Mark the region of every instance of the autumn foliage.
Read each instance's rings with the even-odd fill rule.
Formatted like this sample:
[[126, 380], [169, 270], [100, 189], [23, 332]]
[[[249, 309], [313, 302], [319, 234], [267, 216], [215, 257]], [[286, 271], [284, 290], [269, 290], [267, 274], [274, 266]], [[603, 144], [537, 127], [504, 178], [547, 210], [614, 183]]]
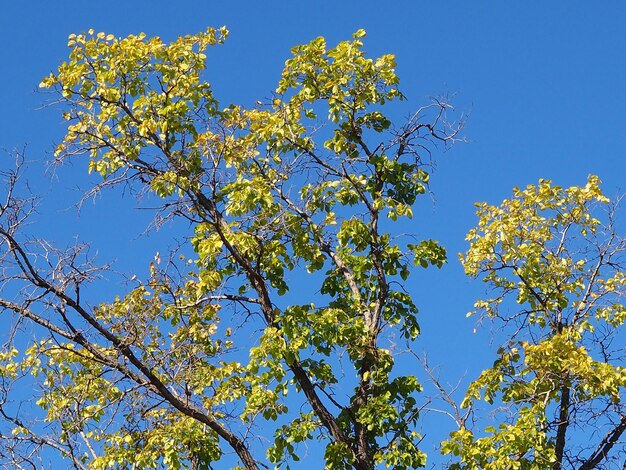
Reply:
[[[32, 206], [18, 193], [19, 172], [6, 173], [7, 200], [0, 207], [1, 308], [14, 316], [14, 326], [26, 321], [37, 326], [39, 338], [23, 338], [18, 326], [0, 355], [1, 413], [13, 433], [2, 437], [2, 458], [12, 465], [32, 464], [50, 449], [76, 468], [209, 468], [236, 465], [249, 469], [296, 466], [310, 447], [322, 450], [325, 469], [417, 468], [427, 465], [419, 422], [424, 402], [414, 356], [389, 349], [390, 340], [401, 341], [410, 352], [419, 333], [417, 304], [404, 288], [415, 269], [444, 266], [447, 252], [438, 242], [406, 234], [397, 222], [413, 217], [414, 203], [427, 191], [430, 175], [429, 156], [435, 142], [447, 146], [456, 140], [462, 124], [448, 121], [449, 103], [437, 100], [420, 108], [404, 122], [392, 122], [388, 108], [402, 98], [393, 55], [369, 58], [363, 50], [364, 30], [331, 48], [322, 37], [294, 48], [271, 97], [252, 106], [221, 103], [211, 90], [207, 52], [227, 39], [226, 28], [207, 31], [169, 43], [140, 34], [121, 38], [91, 31], [69, 37], [69, 58], [40, 84], [55, 96], [68, 127], [55, 155], [59, 162], [84, 158], [87, 169], [103, 177], [95, 190], [120, 186], [153, 195], [158, 219], [184, 220], [188, 231], [177, 254], [151, 262], [146, 280], [136, 276], [110, 302], [94, 305], [80, 294], [100, 273], [80, 245], [58, 251], [30, 240], [23, 231]], [[599, 179], [591, 176], [585, 186], [564, 189], [544, 180], [520, 190], [499, 206], [478, 204], [478, 226], [468, 234], [469, 250], [460, 257], [467, 274], [488, 283], [490, 296], [477, 302], [475, 312], [502, 324], [507, 336], [493, 365], [472, 382], [457, 410], [468, 410], [441, 448], [453, 468], [594, 468], [614, 462], [623, 450], [617, 444], [626, 424], [621, 395], [626, 379], [619, 351], [611, 346], [626, 316], [621, 300], [626, 282], [620, 259], [625, 245], [614, 229], [613, 207], [601, 191]], [[12, 406], [21, 383], [36, 383], [36, 404]], [[484, 426], [483, 402], [497, 406], [496, 424]], [[569, 438], [592, 428], [590, 440]]]

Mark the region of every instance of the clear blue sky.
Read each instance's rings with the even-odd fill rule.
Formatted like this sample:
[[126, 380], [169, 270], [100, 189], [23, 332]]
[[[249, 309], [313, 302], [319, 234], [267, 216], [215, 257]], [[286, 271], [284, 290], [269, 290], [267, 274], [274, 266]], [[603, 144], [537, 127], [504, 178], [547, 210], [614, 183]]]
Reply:
[[[63, 136], [63, 124], [56, 109], [40, 109], [48, 97], [36, 91], [38, 82], [67, 56], [66, 36], [91, 28], [120, 36], [141, 31], [168, 39], [205, 30], [207, 26], [227, 26], [231, 33], [226, 45], [211, 54], [207, 74], [222, 102], [252, 103], [258, 99], [270, 96], [291, 47], [323, 34], [331, 44], [347, 38], [358, 28], [367, 29], [366, 48], [372, 56], [392, 51], [397, 56], [401, 87], [408, 100], [395, 113], [398, 120], [427, 101], [430, 95], [453, 94], [458, 111], [470, 114], [464, 134], [468, 141], [447, 152], [434, 152], [437, 168], [432, 178], [433, 199], [425, 198], [418, 203], [413, 221], [406, 228], [422, 237], [439, 239], [448, 249], [451, 262], [439, 272], [432, 270], [417, 275], [410, 287], [421, 310], [422, 335], [416, 349], [428, 352], [432, 363], [440, 365], [442, 376], [453, 382], [462, 377], [471, 378], [492, 361], [489, 352], [498, 344], [489, 342], [489, 325], [474, 335], [474, 321], [464, 317], [483, 287], [464, 277], [454, 254], [465, 249], [464, 235], [474, 222], [473, 202], [483, 200], [495, 203], [510, 195], [511, 187], [549, 178], [562, 185], [583, 184], [590, 173], [599, 174], [609, 197], [626, 192], [626, 113], [626, 2], [616, 0], [600, 2], [565, 1], [547, 2], [462, 1], [319, 1], [303, 2], [253, 1], [225, 2], [152, 0], [93, 2], [64, 1], [54, 2], [4, 2], [0, 16], [0, 103], [0, 146], [9, 149], [27, 144], [34, 190], [50, 197], [34, 226], [60, 244], [69, 244], [73, 235], [92, 242], [102, 260], [117, 259], [120, 271], [146, 265], [165, 238], [138, 238], [149, 216], [130, 208], [134, 202], [117, 194], [106, 195], [95, 205], [89, 204], [79, 217], [70, 208], [80, 195], [76, 187], [89, 187], [85, 166], [78, 163], [60, 170], [53, 182], [41, 176], [44, 163], [50, 159], [52, 148]], [[429, 437], [442, 432], [439, 428], [425, 431]]]

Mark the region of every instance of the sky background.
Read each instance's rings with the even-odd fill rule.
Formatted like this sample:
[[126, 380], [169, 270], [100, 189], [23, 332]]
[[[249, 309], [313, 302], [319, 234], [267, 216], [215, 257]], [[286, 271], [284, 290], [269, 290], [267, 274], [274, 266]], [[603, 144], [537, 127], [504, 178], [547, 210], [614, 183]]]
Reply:
[[[207, 76], [223, 106], [229, 102], [250, 105], [271, 95], [291, 47], [322, 35], [331, 46], [361, 28], [366, 29], [365, 48], [372, 57], [391, 52], [397, 57], [401, 88], [408, 100], [391, 113], [399, 123], [433, 96], [449, 95], [458, 112], [468, 116], [464, 134], [467, 141], [446, 151], [434, 149], [436, 169], [432, 177], [432, 197], [419, 201], [407, 230], [423, 238], [436, 238], [449, 250], [449, 264], [439, 271], [429, 270], [412, 277], [410, 288], [420, 309], [422, 332], [416, 350], [426, 353], [448, 383], [474, 378], [480, 370], [490, 365], [498, 340], [490, 340], [491, 326], [482, 324], [474, 334], [475, 321], [464, 317], [484, 288], [464, 276], [455, 254], [466, 249], [465, 234], [475, 224], [474, 201], [497, 203], [510, 195], [513, 187], [535, 183], [545, 177], [563, 186], [585, 183], [588, 174], [600, 175], [606, 195], [613, 196], [626, 192], [626, 135], [624, 128], [626, 101], [626, 1], [583, 2], [421, 1], [376, 2], [372, 1], [234, 1], [230, 2], [188, 1], [28, 2], [28, 9], [23, 2], [0, 2], [0, 104], [0, 149], [26, 148], [32, 190], [45, 198], [31, 230], [65, 246], [76, 236], [91, 242], [101, 261], [116, 260], [115, 268], [123, 272], [145, 269], [157, 250], [166, 251], [171, 234], [140, 236], [150, 219], [148, 212], [135, 209], [135, 201], [118, 193], [105, 193], [95, 204], [87, 203], [79, 215], [72, 207], [90, 182], [84, 161], [44, 174], [55, 144], [63, 138], [64, 129], [59, 110], [45, 106], [49, 97], [37, 91], [38, 82], [67, 57], [66, 36], [92, 28], [119, 36], [141, 32], [171, 41], [178, 36], [224, 25], [232, 32], [225, 45], [210, 51]], [[448, 432], [443, 423], [426, 431], [429, 443]]]

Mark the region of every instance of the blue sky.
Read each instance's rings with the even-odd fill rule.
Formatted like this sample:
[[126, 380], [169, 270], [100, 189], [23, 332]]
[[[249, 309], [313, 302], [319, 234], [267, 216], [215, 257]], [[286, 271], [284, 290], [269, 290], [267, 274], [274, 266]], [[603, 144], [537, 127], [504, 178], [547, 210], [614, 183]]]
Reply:
[[[489, 364], [497, 341], [490, 341], [490, 327], [484, 324], [475, 335], [473, 320], [464, 318], [483, 287], [464, 277], [455, 255], [466, 248], [464, 235], [474, 222], [473, 203], [480, 200], [496, 203], [509, 196], [514, 185], [524, 186], [546, 177], [561, 185], [583, 184], [588, 174], [599, 174], [609, 197], [626, 192], [626, 135], [624, 128], [626, 97], [626, 3], [617, 0], [600, 2], [405, 1], [225, 2], [152, 0], [93, 2], [29, 2], [28, 10], [18, 2], [4, 2], [0, 16], [0, 62], [3, 66], [0, 81], [0, 147], [10, 149], [26, 145], [33, 190], [48, 197], [33, 228], [62, 245], [70, 243], [75, 235], [92, 242], [102, 261], [117, 260], [116, 268], [122, 271], [145, 265], [167, 241], [160, 235], [140, 237], [150, 215], [132, 208], [134, 201], [117, 193], [105, 194], [94, 204], [87, 204], [79, 217], [72, 207], [90, 181], [81, 162], [59, 169], [54, 179], [42, 175], [54, 145], [63, 137], [63, 124], [57, 109], [44, 107], [48, 97], [36, 91], [38, 82], [67, 56], [66, 36], [91, 28], [120, 36], [141, 31], [168, 39], [205, 30], [207, 26], [227, 26], [231, 33], [226, 45], [210, 52], [207, 75], [223, 105], [229, 102], [248, 104], [271, 95], [291, 47], [322, 35], [332, 44], [349, 37], [359, 28], [367, 29], [366, 48], [372, 56], [390, 52], [396, 54], [402, 90], [409, 99], [394, 111], [398, 122], [433, 96], [449, 94], [459, 113], [467, 113], [466, 143], [433, 154], [437, 167], [432, 179], [433, 197], [418, 201], [414, 219], [405, 229], [421, 237], [438, 239], [448, 250], [451, 262], [441, 270], [418, 273], [410, 287], [421, 310], [422, 336], [417, 344], [450, 382], [471, 377]], [[439, 426], [425, 433], [430, 436], [446, 433]]]

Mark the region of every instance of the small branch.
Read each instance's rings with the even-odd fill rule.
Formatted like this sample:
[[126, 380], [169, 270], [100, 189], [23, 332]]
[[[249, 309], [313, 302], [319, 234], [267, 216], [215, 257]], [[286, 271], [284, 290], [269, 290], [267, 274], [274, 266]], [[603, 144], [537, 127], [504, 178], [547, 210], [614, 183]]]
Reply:
[[613, 430], [608, 433], [597, 447], [594, 452], [579, 468], [579, 470], [591, 470], [597, 467], [608, 455], [610, 451], [617, 442], [626, 429], [626, 415], [622, 415], [620, 422]]

